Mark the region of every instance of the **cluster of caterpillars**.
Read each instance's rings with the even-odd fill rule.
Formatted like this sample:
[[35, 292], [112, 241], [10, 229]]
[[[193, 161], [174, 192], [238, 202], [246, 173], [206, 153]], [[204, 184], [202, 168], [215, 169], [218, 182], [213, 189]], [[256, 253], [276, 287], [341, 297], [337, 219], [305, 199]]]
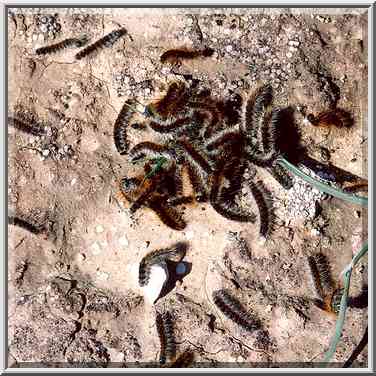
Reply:
[[308, 257], [308, 262], [311, 273], [314, 286], [319, 299], [315, 299], [315, 304], [320, 308], [332, 315], [337, 315], [340, 308], [341, 299], [343, 294], [343, 288], [335, 283], [332, 277], [329, 263], [326, 257], [321, 252]]
[[[187, 225], [178, 209], [179, 206], [193, 204], [199, 202], [209, 202], [217, 212], [228, 219], [243, 222], [256, 222], [258, 216], [248, 208], [241, 205], [237, 200], [243, 184], [244, 171], [248, 168], [253, 169], [257, 166], [266, 169], [284, 188], [289, 189], [292, 185], [292, 179], [288, 172], [275, 162], [280, 154], [278, 147], [278, 128], [281, 122], [281, 110], [272, 107], [273, 95], [271, 85], [260, 86], [253, 94], [247, 96], [238, 110], [238, 123], [234, 125], [230, 120], [223, 103], [213, 99], [207, 91], [186, 85], [182, 80], [170, 84], [166, 93], [163, 97], [144, 106], [141, 112], [137, 110], [138, 103], [137, 99], [130, 99], [125, 102], [114, 124], [114, 140], [117, 151], [122, 155], [127, 155], [131, 163], [143, 165], [143, 173], [134, 177], [124, 177], [120, 184], [120, 192], [129, 204], [132, 214], [141, 207], [147, 207], [155, 211], [163, 223], [175, 230], [183, 230]], [[258, 207], [260, 215], [260, 235], [266, 239], [273, 228], [274, 220], [273, 209], [270, 194], [259, 179], [250, 183], [250, 190]], [[128, 134], [129, 128], [136, 128], [143, 131], [149, 128], [161, 137], [162, 143], [147, 141], [137, 144], [131, 148]], [[193, 192], [187, 195], [183, 182], [187, 176]], [[135, 118], [141, 114], [143, 123], [142, 128]]]

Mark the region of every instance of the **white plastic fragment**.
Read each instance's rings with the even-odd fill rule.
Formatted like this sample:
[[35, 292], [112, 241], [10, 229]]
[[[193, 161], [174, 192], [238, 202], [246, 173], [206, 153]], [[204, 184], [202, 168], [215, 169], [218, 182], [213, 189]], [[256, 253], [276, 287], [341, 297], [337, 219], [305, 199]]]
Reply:
[[142, 288], [145, 298], [151, 305], [156, 301], [169, 277], [168, 269], [165, 262], [160, 262], [162, 263], [156, 264], [151, 266], [150, 275], [149, 281], [147, 285]]

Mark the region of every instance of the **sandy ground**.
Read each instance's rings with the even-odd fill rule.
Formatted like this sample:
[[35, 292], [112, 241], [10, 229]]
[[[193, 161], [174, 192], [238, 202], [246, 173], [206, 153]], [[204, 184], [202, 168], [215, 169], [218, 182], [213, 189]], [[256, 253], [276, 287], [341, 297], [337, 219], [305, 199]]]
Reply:
[[[320, 251], [328, 257], [335, 280], [367, 236], [367, 211], [335, 199], [322, 200], [313, 195], [300, 198], [286, 192], [271, 178], [258, 172], [272, 192], [280, 224], [265, 244], [260, 243], [257, 224], [238, 223], [221, 217], [207, 203], [186, 209], [184, 215], [188, 225], [184, 231], [174, 231], [162, 224], [152, 211], [140, 208], [134, 221], [116, 199], [115, 182], [130, 171], [126, 157], [118, 155], [113, 140], [113, 125], [125, 99], [133, 96], [145, 103], [157, 97], [175, 78], [196, 80], [219, 98], [229, 98], [253, 89], [261, 82], [273, 84], [276, 106], [305, 106], [307, 113], [317, 113], [335, 105], [350, 112], [355, 120], [353, 128], [327, 130], [307, 124], [298, 110], [294, 112], [295, 126], [301, 134], [301, 144], [309, 156], [328, 166], [334, 166], [367, 179], [367, 18], [365, 14], [320, 14], [290, 12], [258, 13], [253, 10], [182, 10], [156, 11], [118, 10], [88, 14], [57, 9], [48, 14], [53, 16], [50, 31], [43, 22], [42, 16], [19, 9], [9, 14], [9, 53], [8, 57], [9, 115], [25, 112], [50, 128], [48, 137], [32, 136], [9, 126], [9, 210], [16, 215], [50, 227], [47, 236], [33, 234], [16, 226], [9, 225], [9, 365], [15, 367], [34, 362], [44, 366], [67, 366], [130, 367], [136, 363], [143, 366], [158, 360], [160, 348], [154, 317], [154, 310], [168, 310], [173, 313], [178, 353], [190, 348], [201, 365], [218, 366], [267, 366], [273, 363], [302, 362], [320, 362], [334, 332], [335, 320], [312, 303], [315, 293], [308, 268], [307, 255]], [[188, 242], [188, 251], [184, 260], [190, 265], [189, 273], [153, 306], [145, 302], [134, 271], [143, 256], [152, 250], [169, 246], [179, 241]], [[367, 289], [367, 262], [365, 258], [354, 270], [351, 288], [352, 305], [348, 310], [344, 332], [334, 360], [343, 362], [351, 355], [367, 327], [367, 299], [361, 299]], [[78, 49], [66, 49], [51, 55], [35, 55], [35, 48], [86, 33], [94, 41], [122, 25], [129, 33], [114, 45], [78, 62], [73, 58]], [[226, 288], [261, 319], [263, 331], [248, 333], [220, 314], [210, 299], [211, 291], [222, 286]], [[158, 58], [166, 49], [181, 46], [196, 48], [208, 46], [215, 50], [213, 57], [185, 62], [177, 69], [162, 65]], [[135, 130], [129, 133], [132, 145], [150, 136]], [[367, 347], [358, 357], [360, 366], [367, 367]], [[290, 204], [299, 200], [301, 209], [288, 210]], [[311, 216], [303, 209], [316, 208]]]

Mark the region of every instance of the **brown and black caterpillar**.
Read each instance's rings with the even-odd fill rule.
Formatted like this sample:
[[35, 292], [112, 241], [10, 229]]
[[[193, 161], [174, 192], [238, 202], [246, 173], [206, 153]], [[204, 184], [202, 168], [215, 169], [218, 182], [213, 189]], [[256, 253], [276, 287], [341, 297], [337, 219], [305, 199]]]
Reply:
[[259, 181], [250, 184], [250, 188], [253, 196], [259, 209], [260, 217], [260, 235], [266, 238], [272, 232], [275, 220], [274, 212], [271, 197], [270, 192], [266, 189], [261, 181]]
[[339, 108], [334, 108], [336, 109], [321, 112], [316, 116], [312, 114], [307, 115], [307, 119], [312, 125], [320, 127], [327, 127], [346, 128], [350, 128], [353, 124], [353, 119], [350, 114], [350, 113], [344, 110]]
[[21, 228], [34, 234], [39, 234], [44, 233], [46, 229], [44, 226], [33, 224], [21, 218], [13, 216], [9, 216], [8, 219], [8, 223], [11, 225], [17, 226]]
[[162, 314], [156, 312], [156, 324], [161, 346], [160, 356], [159, 360], [160, 364], [165, 364], [166, 362], [170, 362], [174, 360], [176, 355], [176, 346], [174, 333], [173, 322], [172, 318], [169, 312], [166, 312]]
[[147, 285], [150, 277], [150, 270], [151, 266], [167, 260], [179, 262], [183, 259], [186, 253], [186, 243], [178, 243], [173, 246], [168, 248], [160, 249], [154, 251], [147, 254], [141, 261], [139, 267], [139, 285], [143, 286]]
[[8, 125], [9, 125], [25, 133], [27, 133], [36, 136], [41, 136], [46, 134], [46, 132], [43, 126], [42, 125], [35, 122], [29, 123], [28, 124], [22, 120], [16, 119], [18, 118], [10, 117], [8, 115]]
[[166, 63], [175, 64], [179, 63], [183, 60], [191, 60], [200, 57], [208, 57], [213, 56], [214, 50], [210, 48], [205, 48], [201, 50], [192, 50], [185, 48], [179, 49], [171, 49], [166, 51], [161, 55], [160, 59], [161, 63]]
[[330, 266], [326, 257], [323, 254], [319, 253], [308, 257], [308, 261], [314, 285], [315, 289], [317, 293], [321, 300], [315, 301], [316, 305], [327, 312], [333, 314], [338, 314], [340, 302], [343, 292], [343, 288], [339, 287], [336, 287], [336, 285], [332, 278], [331, 273]]
[[75, 57], [78, 61], [79, 60], [100, 49], [106, 47], [110, 47], [119, 39], [127, 33], [127, 30], [124, 28], [120, 28], [122, 29], [115, 30], [111, 32], [102, 38], [98, 40], [92, 44], [88, 46], [76, 54]]
[[37, 55], [52, 54], [64, 49], [73, 47], [74, 48], [78, 48], [82, 47], [88, 42], [88, 38], [85, 36], [81, 36], [83, 37], [68, 38], [60, 42], [51, 45], [38, 48], [35, 52]]
[[241, 304], [238, 300], [231, 296], [227, 290], [222, 289], [212, 292], [213, 300], [215, 304], [220, 310], [223, 314], [234, 322], [248, 331], [252, 332], [261, 328], [261, 322], [255, 317], [249, 314]]

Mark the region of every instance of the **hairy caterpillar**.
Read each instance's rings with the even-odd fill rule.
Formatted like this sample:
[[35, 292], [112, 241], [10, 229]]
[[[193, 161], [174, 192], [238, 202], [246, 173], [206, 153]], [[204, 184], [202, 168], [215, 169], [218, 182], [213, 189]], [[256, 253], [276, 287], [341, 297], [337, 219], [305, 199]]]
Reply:
[[165, 146], [164, 146], [147, 141], [139, 143], [132, 148], [129, 153], [129, 156], [132, 162], [134, 162], [140, 159], [146, 158], [150, 159], [154, 159], [163, 156], [170, 164], [172, 168], [175, 164], [172, 158], [173, 156], [171, 150]]
[[9, 224], [17, 226], [34, 234], [39, 234], [44, 232], [45, 231], [45, 227], [43, 226], [32, 224], [21, 218], [13, 216], [9, 216], [11, 217], [8, 217], [8, 222]]
[[240, 189], [243, 179], [243, 175], [245, 168], [245, 162], [238, 158], [233, 157], [228, 160], [222, 160], [217, 169], [211, 176], [211, 181], [210, 202], [213, 208], [221, 215], [228, 219], [241, 222], [250, 222], [254, 223], [256, 220], [256, 216], [254, 213], [241, 210], [235, 201], [236, 196]]
[[114, 125], [114, 141], [117, 151], [122, 155], [127, 154], [129, 147], [129, 142], [127, 138], [127, 130], [130, 120], [134, 113], [131, 108], [135, 104], [134, 100], [127, 100], [124, 104], [119, 114], [118, 115]]
[[84, 46], [88, 41], [87, 36], [83, 36], [79, 38], [68, 38], [58, 43], [36, 49], [35, 53], [38, 55], [48, 54], [53, 53], [55, 53], [63, 49], [69, 48], [72, 47], [79, 48]]
[[187, 141], [179, 141], [177, 144], [179, 150], [182, 154], [183, 160], [184, 158], [184, 163], [188, 170], [189, 177], [197, 195], [197, 199], [200, 201], [205, 201], [207, 197], [208, 193], [207, 185], [207, 181], [212, 171], [211, 167], [207, 160]]
[[166, 362], [170, 362], [174, 360], [176, 355], [176, 346], [172, 318], [169, 312], [164, 312], [166, 313], [161, 314], [157, 312], [156, 315], [156, 324], [161, 346], [160, 356], [159, 360], [161, 364], [165, 364]]
[[186, 226], [186, 222], [182, 218], [180, 214], [170, 204], [163, 202], [159, 200], [153, 200], [148, 202], [148, 207], [154, 211], [158, 216], [161, 221], [167, 226], [175, 230], [179, 231], [183, 230]]
[[270, 116], [267, 114], [271, 112], [271, 105], [273, 98], [273, 94], [271, 85], [265, 85], [260, 87], [250, 96], [246, 100], [243, 106], [242, 121], [242, 129], [247, 138], [250, 140], [251, 144], [257, 146], [258, 148], [262, 147], [262, 124], [264, 120], [265, 116]]
[[270, 193], [265, 188], [261, 181], [257, 181], [256, 183], [251, 183], [250, 186], [252, 194], [256, 202], [259, 209], [260, 217], [260, 235], [265, 238], [272, 232], [275, 219], [274, 214]]
[[334, 283], [332, 279], [331, 274], [330, 267], [327, 258], [323, 254], [319, 253], [308, 257], [308, 261], [311, 273], [316, 291], [319, 296], [323, 301], [330, 295], [331, 295], [334, 289]]
[[200, 57], [209, 57], [213, 55], [214, 51], [214, 50], [210, 48], [206, 48], [201, 50], [192, 50], [184, 48], [180, 48], [182, 49], [171, 49], [166, 51], [161, 55], [160, 60], [163, 63], [177, 64], [178, 63], [182, 60], [189, 60], [194, 59]]
[[127, 30], [124, 28], [120, 28], [122, 29], [115, 30], [111, 32], [102, 38], [98, 40], [94, 43], [88, 46], [76, 54], [75, 57], [78, 61], [79, 60], [87, 56], [97, 50], [106, 47], [110, 47], [121, 37], [127, 33]]
[[8, 124], [21, 131], [25, 133], [31, 134], [37, 136], [45, 135], [46, 133], [45, 128], [40, 125], [34, 122], [31, 123], [33, 124], [26, 124], [25, 122], [15, 118], [11, 117], [8, 116]]
[[169, 260], [179, 262], [183, 259], [186, 253], [186, 248], [187, 248], [185, 243], [178, 243], [173, 246], [168, 248], [158, 249], [147, 254], [141, 261], [139, 267], [139, 284], [141, 287], [147, 285], [150, 277], [150, 268], [152, 265], [160, 263], [162, 261]]
[[215, 304], [220, 310], [224, 315], [245, 329], [251, 332], [261, 328], [261, 324], [259, 320], [255, 317], [251, 316], [240, 303], [238, 300], [231, 296], [229, 292], [225, 289], [221, 289], [213, 292], [213, 300]]
[[353, 120], [350, 113], [342, 109], [337, 108], [332, 110], [322, 112], [315, 116], [312, 114], [307, 115], [307, 119], [313, 126], [329, 127], [333, 126], [339, 128], [350, 128], [353, 124]]

